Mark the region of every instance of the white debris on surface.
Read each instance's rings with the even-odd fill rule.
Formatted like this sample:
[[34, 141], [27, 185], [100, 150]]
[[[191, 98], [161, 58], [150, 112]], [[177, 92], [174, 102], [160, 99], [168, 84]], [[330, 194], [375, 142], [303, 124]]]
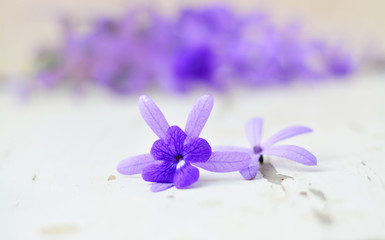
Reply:
[[[384, 239], [385, 233], [385, 76], [363, 76], [349, 80], [309, 86], [291, 86], [253, 90], [238, 90], [224, 94], [214, 93], [215, 101], [212, 114], [201, 136], [207, 139], [212, 146], [221, 145], [248, 146], [243, 126], [250, 117], [259, 116], [264, 118], [264, 138], [285, 127], [292, 125], [304, 125], [313, 128], [315, 132], [284, 141], [286, 143], [302, 146], [318, 157], [318, 166], [310, 167], [275, 157], [267, 157], [255, 180], [246, 181], [237, 173], [218, 174], [202, 171], [199, 181], [187, 190], [170, 189], [159, 193], [150, 193], [150, 184], [142, 180], [140, 176], [122, 176], [115, 169], [118, 162], [128, 156], [149, 152], [156, 137], [141, 118], [137, 106], [137, 96], [117, 99], [98, 94], [89, 94], [82, 99], [75, 99], [63, 93], [38, 95], [21, 104], [8, 93], [2, 92], [0, 96], [0, 239], [143, 239], [267, 239]], [[149, 94], [163, 111], [170, 124], [184, 127], [188, 112], [200, 93], [190, 93], [187, 97], [150, 92]]]

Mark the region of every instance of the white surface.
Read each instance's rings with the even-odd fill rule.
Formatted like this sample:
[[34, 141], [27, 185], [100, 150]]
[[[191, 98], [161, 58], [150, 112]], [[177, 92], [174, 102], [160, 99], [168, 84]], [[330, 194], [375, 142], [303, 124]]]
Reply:
[[[261, 116], [265, 119], [264, 138], [286, 126], [303, 124], [314, 129], [314, 133], [296, 137], [285, 142], [305, 147], [317, 156], [319, 163], [318, 167], [308, 167], [283, 159], [269, 157], [263, 168], [269, 168], [269, 161], [279, 173], [289, 176], [279, 183], [280, 177], [272, 177], [273, 171], [258, 174], [257, 179], [250, 181], [244, 181], [238, 173], [218, 174], [201, 171], [201, 179], [189, 190], [171, 189], [157, 194], [149, 192], [149, 185], [138, 176], [121, 176], [114, 170], [118, 162], [128, 156], [148, 152], [156, 137], [141, 119], [136, 105], [138, 96], [121, 99], [92, 94], [79, 101], [60, 93], [35, 97], [22, 104], [3, 92], [0, 97], [0, 239], [139, 239], [143, 238], [160, 239], [278, 239], [385, 239], [385, 108], [385, 76], [362, 77], [345, 82], [332, 82], [321, 85], [259, 90], [221, 95], [215, 94], [215, 102], [212, 115], [202, 134], [213, 146], [227, 144], [247, 146], [244, 125], [247, 119], [254, 116]], [[184, 125], [188, 112], [199, 94], [195, 93], [186, 97], [149, 94], [163, 111], [170, 124]]]

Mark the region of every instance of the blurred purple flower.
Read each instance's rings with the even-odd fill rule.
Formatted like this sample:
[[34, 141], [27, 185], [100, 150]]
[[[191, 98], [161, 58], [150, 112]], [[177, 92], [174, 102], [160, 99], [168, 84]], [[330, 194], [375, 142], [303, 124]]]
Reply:
[[336, 45], [332, 45], [328, 44], [324, 41], [318, 39], [310, 43], [313, 55], [313, 62], [317, 62], [316, 70], [317, 68], [318, 77], [340, 76], [345, 76], [352, 73], [357, 69], [357, 65], [353, 57], [351, 52], [346, 51], [342, 46]]
[[109, 19], [103, 19], [97, 22], [94, 31], [91, 35], [91, 50], [92, 58], [91, 77], [98, 83], [114, 91], [122, 94], [139, 91], [147, 87], [157, 73], [160, 56], [165, 55], [160, 51], [164, 51], [166, 43], [164, 37], [167, 33], [162, 19], [155, 12], [145, 9], [135, 9], [124, 16], [122, 20], [118, 21], [112, 21]]
[[256, 86], [290, 82], [297, 79], [319, 80], [329, 76], [343, 76], [352, 72], [356, 69], [351, 53], [330, 45], [323, 41], [317, 44], [303, 36], [300, 24], [295, 22], [279, 27], [271, 21], [265, 12], [256, 12], [240, 15], [223, 6], [216, 5], [207, 7], [182, 9], [175, 19], [167, 18], [150, 8], [136, 8], [129, 11], [121, 18], [98, 18], [85, 34], [76, 33], [67, 20], [63, 25], [64, 33], [62, 47], [41, 53], [39, 58], [42, 66], [39, 70], [39, 80], [45, 86], [54, 87], [68, 82], [80, 87], [86, 83], [96, 84], [119, 94], [139, 92], [154, 85], [173, 91], [186, 91], [202, 85], [221, 90], [233, 85], [242, 83], [247, 86]]
[[151, 154], [145, 154], [127, 158], [120, 162], [117, 167], [117, 171], [122, 174], [129, 175], [142, 173], [143, 180], [156, 183], [151, 189], [153, 191], [161, 191], [174, 186], [177, 188], [185, 188], [196, 182], [199, 177], [199, 171], [195, 166], [214, 172], [226, 172], [237, 171], [247, 166], [250, 161], [250, 157], [248, 153], [226, 152], [212, 152], [209, 143], [199, 136], [210, 114], [213, 104], [213, 97], [206, 95], [199, 98], [190, 113], [187, 120], [185, 131], [176, 126], [170, 126], [160, 110], [151, 99], [146, 96], [141, 96], [139, 100], [139, 107], [143, 118], [153, 131], [160, 139], [154, 142], [151, 150]]
[[51, 88], [66, 83], [71, 83], [76, 88], [80, 88], [85, 82], [90, 80], [89, 71], [89, 64], [90, 58], [88, 46], [88, 36], [80, 36], [75, 33], [71, 23], [65, 18], [61, 23], [63, 39], [63, 44], [61, 48], [57, 50], [53, 49], [46, 49], [38, 56], [38, 61], [43, 61], [44, 66], [41, 67], [38, 77], [39, 82], [45, 87]]
[[199, 9], [185, 9], [181, 11], [175, 23], [176, 41], [171, 65], [174, 84], [176, 90], [186, 90], [194, 88], [197, 84], [202, 83], [215, 88], [222, 89], [226, 84], [227, 76], [223, 74], [223, 69], [230, 66], [230, 53], [236, 39], [240, 37], [241, 27], [241, 22], [232, 12], [225, 8], [220, 6], [213, 6]]
[[316, 157], [305, 149], [292, 145], [286, 145], [272, 146], [278, 142], [294, 136], [306, 133], [313, 131], [307, 127], [299, 126], [294, 126], [283, 129], [269, 138], [263, 143], [261, 143], [262, 129], [263, 122], [261, 118], [251, 118], [246, 125], [246, 135], [251, 148], [233, 147], [217, 147], [216, 150], [243, 152], [251, 155], [252, 159], [248, 167], [244, 168], [240, 172], [243, 177], [248, 180], [254, 179], [258, 170], [258, 162], [263, 163], [263, 155], [271, 155], [289, 159], [305, 165], [316, 165], [317, 161]]
[[180, 89], [191, 87], [187, 84], [195, 80], [202, 81], [209, 83], [213, 81], [214, 73], [216, 66], [214, 53], [212, 51], [208, 46], [198, 46], [186, 48], [178, 52], [174, 62], [174, 73], [177, 80], [180, 85]]
[[345, 76], [351, 73], [355, 70], [355, 64], [351, 53], [345, 51], [340, 47], [336, 47], [329, 50], [329, 51], [325, 53], [325, 62], [330, 75], [339, 76]]

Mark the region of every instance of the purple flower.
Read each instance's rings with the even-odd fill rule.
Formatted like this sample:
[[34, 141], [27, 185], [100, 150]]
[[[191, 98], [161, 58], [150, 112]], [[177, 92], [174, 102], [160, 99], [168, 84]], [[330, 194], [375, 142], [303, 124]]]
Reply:
[[155, 160], [159, 160], [159, 163], [153, 164], [144, 168], [142, 172], [142, 176], [145, 181], [163, 183], [174, 183], [177, 188], [184, 188], [189, 186], [197, 181], [199, 177], [199, 170], [195, 167], [191, 165], [191, 163], [198, 162], [206, 162], [211, 155], [211, 148], [208, 142], [200, 137], [193, 138], [185, 145], [185, 141], [188, 135], [177, 126], [173, 126], [168, 128], [165, 139], [159, 139], [152, 145], [151, 154]]
[[154, 182], [151, 189], [153, 192], [162, 191], [173, 186], [177, 188], [185, 188], [196, 182], [199, 178], [199, 172], [198, 167], [214, 172], [225, 172], [238, 171], [248, 166], [251, 159], [250, 155], [247, 153], [228, 151], [212, 152], [211, 148], [208, 142], [199, 136], [209, 116], [213, 106], [213, 98], [209, 95], [204, 95], [198, 99], [192, 110], [190, 111], [184, 131], [177, 126], [170, 126], [161, 111], [149, 97], [143, 95], [139, 99], [139, 107], [142, 117], [153, 131], [160, 139], [153, 143], [150, 154], [143, 154], [125, 159], [118, 164], [117, 171], [122, 174], [129, 175], [141, 173], [144, 181]]
[[232, 147], [218, 147], [217, 150], [235, 151], [248, 153], [251, 155], [252, 159], [248, 167], [244, 168], [240, 172], [243, 177], [248, 180], [254, 179], [257, 173], [258, 167], [258, 162], [263, 163], [263, 155], [272, 155], [292, 160], [305, 165], [317, 165], [317, 160], [315, 156], [307, 150], [297, 146], [291, 145], [285, 145], [273, 146], [275, 143], [294, 136], [306, 133], [313, 131], [307, 127], [299, 126], [294, 126], [285, 128], [275, 134], [262, 143], [261, 143], [263, 119], [259, 118], [251, 118], [246, 125], [246, 136], [252, 148]]

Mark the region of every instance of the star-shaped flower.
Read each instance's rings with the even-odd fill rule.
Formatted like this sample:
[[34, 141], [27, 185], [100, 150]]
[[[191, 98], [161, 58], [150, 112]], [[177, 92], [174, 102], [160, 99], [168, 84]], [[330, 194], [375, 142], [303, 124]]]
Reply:
[[275, 134], [262, 143], [261, 143], [263, 119], [261, 118], [251, 118], [246, 124], [246, 135], [251, 148], [233, 147], [219, 147], [215, 149], [219, 150], [234, 151], [249, 153], [251, 155], [252, 159], [248, 167], [244, 168], [240, 172], [243, 177], [248, 180], [254, 179], [258, 170], [258, 162], [263, 163], [263, 155], [269, 155], [276, 156], [292, 160], [305, 165], [317, 165], [317, 158], [311, 153], [305, 149], [294, 145], [286, 145], [272, 146], [276, 143], [285, 139], [298, 135], [313, 131], [311, 129], [303, 126], [294, 126], [285, 128]]
[[153, 145], [151, 150], [151, 154], [155, 160], [159, 160], [159, 162], [148, 166], [143, 169], [142, 176], [145, 181], [163, 183], [174, 183], [177, 188], [183, 188], [189, 186], [198, 180], [199, 176], [199, 170], [195, 167], [191, 165], [191, 163], [198, 162], [206, 162], [210, 157], [212, 152], [210, 146], [207, 141], [201, 138], [193, 138], [186, 144], [184, 144], [187, 136], [188, 135], [177, 126], [173, 126], [167, 129], [166, 138], [157, 140]]
[[143, 95], [139, 99], [139, 107], [142, 117], [153, 131], [160, 139], [154, 142], [151, 149], [151, 154], [143, 154], [125, 159], [118, 164], [117, 169], [121, 174], [129, 175], [142, 173], [143, 180], [156, 183], [152, 185], [151, 190], [155, 192], [164, 190], [173, 186], [177, 188], [185, 188], [196, 182], [199, 178], [199, 171], [196, 166], [212, 172], [227, 172], [238, 171], [248, 166], [250, 162], [251, 158], [249, 154], [236, 151], [226, 151], [212, 152], [211, 148], [208, 142], [199, 136], [211, 112], [213, 105], [213, 98], [209, 95], [204, 95], [198, 99], [190, 113], [187, 120], [185, 131], [181, 130], [178, 126], [170, 126], [161, 111], [149, 97]]

